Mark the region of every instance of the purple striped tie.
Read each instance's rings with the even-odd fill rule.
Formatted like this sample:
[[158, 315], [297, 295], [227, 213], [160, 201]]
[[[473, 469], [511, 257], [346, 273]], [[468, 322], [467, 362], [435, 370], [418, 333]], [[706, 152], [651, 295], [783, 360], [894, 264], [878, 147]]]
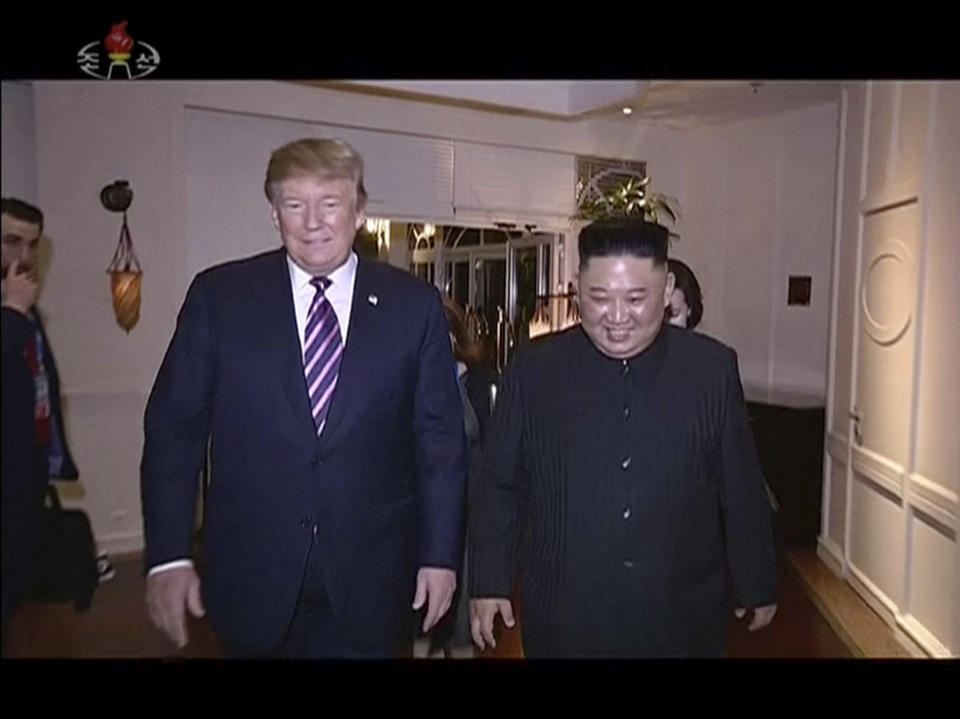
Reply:
[[338, 321], [335, 313], [324, 293], [332, 282], [326, 277], [316, 277], [310, 281], [317, 290], [308, 312], [304, 340], [304, 369], [313, 418], [318, 437], [322, 433], [338, 377], [343, 348]]

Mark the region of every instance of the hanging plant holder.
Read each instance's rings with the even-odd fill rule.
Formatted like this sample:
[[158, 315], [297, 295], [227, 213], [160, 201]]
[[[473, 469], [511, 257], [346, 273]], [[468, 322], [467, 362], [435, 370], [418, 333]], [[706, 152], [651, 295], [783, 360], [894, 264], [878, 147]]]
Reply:
[[127, 211], [132, 201], [133, 193], [127, 181], [119, 180], [101, 190], [101, 202], [108, 211], [124, 213], [118, 246], [107, 270], [111, 277], [111, 290], [116, 321], [121, 328], [128, 333], [137, 324], [140, 315], [142, 270], [135, 253], [127, 220]]

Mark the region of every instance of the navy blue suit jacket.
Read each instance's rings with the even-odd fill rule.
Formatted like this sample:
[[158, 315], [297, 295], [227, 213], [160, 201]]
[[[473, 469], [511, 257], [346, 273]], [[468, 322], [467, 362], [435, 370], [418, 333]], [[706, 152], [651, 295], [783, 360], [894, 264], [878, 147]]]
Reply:
[[457, 569], [461, 550], [465, 471], [463, 418], [447, 327], [437, 289], [392, 266], [360, 259], [340, 374], [323, 434], [317, 439], [309, 405], [285, 252], [281, 249], [208, 269], [193, 279], [148, 403], [141, 476], [147, 567], [192, 555], [198, 478], [210, 439], [210, 476], [204, 530], [202, 589], [213, 627], [222, 641], [249, 651], [269, 651], [281, 641], [294, 612], [314, 527], [322, 556], [325, 585], [335, 617], [355, 645], [365, 649], [396, 646], [409, 632], [416, 573], [421, 565]]
[[59, 377], [55, 360], [39, 314], [35, 311], [36, 325], [28, 317], [11, 308], [3, 307], [2, 312], [2, 439], [0, 480], [2, 524], [2, 589], [3, 621], [5, 625], [23, 595], [29, 574], [35, 563], [34, 554], [38, 540], [42, 507], [50, 474], [48, 458], [49, 446], [38, 444], [35, 438], [35, 420], [36, 386], [26, 355], [27, 343], [38, 329], [41, 335], [43, 346], [43, 360], [47, 377], [51, 417], [61, 438], [62, 462], [57, 478], [77, 479], [79, 474], [67, 444], [62, 415]]
[[45, 467], [47, 448], [38, 446], [34, 438], [35, 383], [27, 363], [25, 352], [28, 342], [38, 328], [43, 342], [43, 358], [47, 376], [51, 416], [57, 427], [62, 443], [63, 461], [58, 479], [77, 479], [79, 474], [66, 440], [62, 415], [59, 375], [55, 359], [39, 313], [35, 311], [36, 325], [26, 316], [10, 308], [2, 308], [2, 471], [4, 494], [26, 492], [43, 495], [48, 477], [45, 469], [38, 474], [34, 468]]

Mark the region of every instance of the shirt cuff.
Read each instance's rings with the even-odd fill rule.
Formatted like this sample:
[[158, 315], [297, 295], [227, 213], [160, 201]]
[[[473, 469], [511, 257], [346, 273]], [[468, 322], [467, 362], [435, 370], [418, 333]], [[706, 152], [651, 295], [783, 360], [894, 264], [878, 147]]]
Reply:
[[147, 577], [172, 569], [183, 567], [188, 567], [193, 568], [193, 562], [189, 559], [183, 559], [181, 560], [177, 560], [152, 567], [147, 573]]

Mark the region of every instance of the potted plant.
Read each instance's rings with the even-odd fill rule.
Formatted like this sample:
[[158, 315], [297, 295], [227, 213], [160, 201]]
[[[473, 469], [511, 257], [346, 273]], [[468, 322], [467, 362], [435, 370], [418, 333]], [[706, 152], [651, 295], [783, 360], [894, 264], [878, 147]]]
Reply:
[[[650, 175], [642, 177], [634, 176], [612, 186], [603, 192], [595, 178], [589, 182], [578, 183], [576, 219], [588, 221], [619, 215], [642, 217], [645, 221], [662, 224], [661, 220], [667, 220], [672, 227], [680, 218], [678, 199], [660, 193], [650, 192], [648, 188]], [[671, 238], [679, 238], [679, 234], [668, 227]]]

